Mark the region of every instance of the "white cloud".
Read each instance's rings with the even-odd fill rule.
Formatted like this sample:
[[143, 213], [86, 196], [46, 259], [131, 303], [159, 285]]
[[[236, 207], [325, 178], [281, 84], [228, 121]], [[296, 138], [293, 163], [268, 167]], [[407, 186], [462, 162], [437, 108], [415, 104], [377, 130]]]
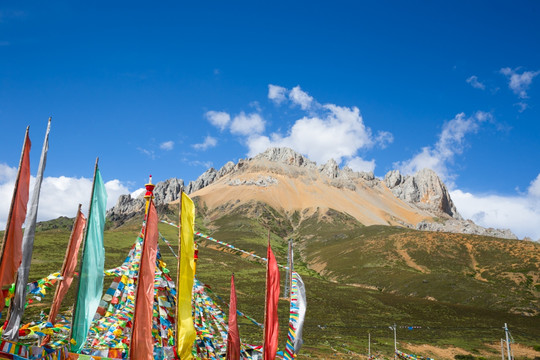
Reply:
[[300, 86], [295, 86], [289, 93], [289, 98], [293, 103], [298, 105], [300, 106], [302, 110], [307, 110], [311, 105], [313, 101], [313, 97], [312, 97], [305, 92], [301, 90]]
[[260, 115], [256, 113], [246, 114], [242, 112], [238, 115], [236, 115], [232, 121], [230, 128], [231, 133], [239, 135], [243, 135], [250, 136], [262, 133], [265, 128], [265, 122]]
[[229, 114], [225, 112], [215, 111], [208, 111], [205, 115], [208, 120], [209, 120], [211, 124], [217, 127], [222, 131], [226, 128], [229, 123], [231, 118]]
[[509, 79], [509, 87], [519, 98], [524, 99], [528, 98], [527, 91], [529, 87], [532, 82], [533, 78], [540, 74], [540, 71], [523, 71], [521, 74], [517, 72], [520, 68], [512, 69], [508, 67], [502, 69], [499, 71]]
[[[289, 147], [307, 156], [311, 159], [321, 164], [333, 159], [340, 163], [345, 159], [352, 159], [356, 157], [358, 150], [372, 147], [378, 140], [385, 144], [392, 138], [391, 133], [382, 132], [378, 138], [373, 137], [370, 129], [366, 127], [357, 107], [348, 108], [330, 104], [326, 104], [319, 109], [317, 116], [304, 117], [296, 121], [286, 135], [274, 133], [269, 136], [263, 135], [248, 137], [247, 142], [249, 150], [248, 155], [253, 156], [265, 150], [269, 147]], [[374, 162], [369, 166], [365, 163], [361, 166], [357, 159], [353, 164], [358, 164], [358, 168], [374, 167]]]
[[268, 99], [279, 105], [280, 104], [287, 99], [286, 98], [287, 89], [283, 87], [275, 85], [269, 84], [268, 87]]
[[366, 161], [360, 157], [354, 157], [347, 161], [347, 166], [349, 166], [352, 170], [362, 172], [373, 172], [375, 168], [375, 160]]
[[540, 173], [531, 183], [528, 189], [528, 194], [533, 197], [538, 198], [540, 199]]
[[216, 146], [217, 144], [217, 139], [213, 137], [209, 136], [206, 136], [204, 142], [202, 143], [192, 145], [193, 147], [194, 148], [198, 150], [203, 150], [203, 151]]
[[[17, 175], [17, 168], [13, 168], [5, 164], [1, 163], [0, 164], [0, 184], [7, 182], [8, 182], [15, 179]], [[6, 199], [3, 196], [2, 199]]]
[[136, 198], [141, 194], [146, 192], [146, 189], [144, 188], [140, 188], [130, 193], [130, 195], [132, 198]]
[[389, 132], [385, 131], [379, 131], [376, 136], [375, 141], [380, 147], [384, 149], [385, 148], [394, 141], [394, 137], [392, 136], [394, 135]]
[[540, 203], [540, 173], [537, 178], [532, 182], [527, 193], [513, 196], [487, 195], [480, 195], [458, 190], [451, 191], [451, 197], [461, 215], [465, 218], [473, 220], [476, 223], [484, 227], [503, 228], [508, 228], [520, 238], [529, 237], [535, 240], [540, 240]]
[[[38, 213], [38, 221], [54, 219], [60, 216], [75, 217], [79, 202], [82, 204], [82, 211], [87, 215], [89, 202], [91, 194], [92, 179], [84, 178], [73, 178], [63, 176], [59, 177], [44, 177], [42, 184]], [[0, 203], [0, 230], [5, 228], [13, 191], [17, 169], [6, 165], [0, 164], [0, 198], [9, 200]], [[128, 188], [117, 179], [104, 183], [108, 194], [107, 209], [115, 205], [119, 196], [120, 195], [129, 193]], [[32, 195], [35, 178], [31, 176], [30, 191], [30, 201]]]
[[167, 141], [160, 144], [160, 148], [163, 150], [169, 151], [173, 149], [174, 147], [174, 142], [172, 141]]
[[465, 141], [465, 136], [470, 133], [475, 133], [478, 129], [481, 123], [492, 119], [492, 114], [479, 111], [467, 119], [464, 113], [457, 114], [455, 118], [444, 124], [443, 128], [435, 145], [431, 147], [425, 147], [411, 159], [393, 164], [404, 174], [412, 174], [424, 168], [429, 168], [435, 171], [443, 180], [450, 181], [452, 176], [448, 169], [448, 164], [452, 163], [455, 156], [461, 154], [466, 146]]
[[474, 88], [483, 90], [485, 89], [485, 85], [481, 82], [479, 81], [477, 76], [475, 75], [471, 76], [465, 81], [468, 83]]

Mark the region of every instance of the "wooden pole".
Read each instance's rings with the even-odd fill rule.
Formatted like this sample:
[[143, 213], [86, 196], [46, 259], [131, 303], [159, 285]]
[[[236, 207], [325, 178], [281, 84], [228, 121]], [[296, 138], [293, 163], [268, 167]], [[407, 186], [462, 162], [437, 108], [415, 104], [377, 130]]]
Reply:
[[368, 331], [368, 359], [371, 358], [371, 347], [370, 334]]
[[291, 256], [291, 240], [290, 238], [288, 243], [287, 262], [286, 277], [285, 281], [284, 286], [283, 298], [288, 298], [290, 303], [292, 296], [292, 277]]
[[501, 338], [501, 352], [502, 360], [505, 360], [504, 349], [504, 339]]

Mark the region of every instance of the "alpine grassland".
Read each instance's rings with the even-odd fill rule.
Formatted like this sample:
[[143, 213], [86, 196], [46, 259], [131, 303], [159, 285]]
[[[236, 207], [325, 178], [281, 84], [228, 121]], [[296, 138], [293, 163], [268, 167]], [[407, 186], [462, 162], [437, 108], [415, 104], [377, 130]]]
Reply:
[[[500, 339], [505, 336], [502, 328], [507, 322], [515, 343], [535, 354], [533, 348], [540, 346], [540, 279], [540, 244], [528, 241], [509, 240], [472, 235], [424, 232], [393, 226], [364, 226], [348, 215], [331, 210], [283, 213], [262, 203], [252, 203], [210, 212], [195, 199], [198, 206], [195, 230], [265, 258], [269, 240], [279, 264], [286, 265], [288, 240], [293, 238], [295, 269], [303, 278], [307, 293], [307, 311], [303, 335], [304, 345], [298, 358], [352, 359], [365, 358], [368, 352], [368, 333], [371, 338], [371, 351], [383, 357], [392, 358], [394, 343], [393, 324], [397, 325], [397, 346], [401, 351], [430, 357], [452, 359], [456, 356], [491, 359], [500, 359]], [[208, 287], [217, 304], [227, 313], [231, 273], [235, 275], [239, 310], [260, 323], [264, 323], [265, 265], [261, 260], [196, 236], [198, 247], [197, 278]], [[41, 223], [36, 235], [30, 279], [36, 280], [60, 270], [70, 233], [71, 219], [62, 218]], [[142, 214], [121, 225], [107, 224], [104, 239], [106, 252], [105, 267], [112, 268], [121, 265], [138, 235], [142, 224]], [[160, 252], [172, 276], [176, 280], [178, 228], [161, 222], [159, 228], [162, 237], [170, 243], [171, 249], [163, 240], [159, 240]], [[241, 341], [253, 344], [262, 344], [263, 330], [247, 318], [238, 317]], [[54, 288], [41, 301], [33, 300], [25, 314], [24, 323], [37, 319], [48, 311]], [[280, 349], [284, 348], [287, 336], [289, 303], [284, 297], [279, 303]], [[178, 224], [178, 209], [171, 207], [159, 209], [161, 218]], [[62, 305], [62, 311], [67, 315], [74, 303], [77, 280]], [[106, 277], [104, 288], [108, 287], [113, 278]], [[281, 270], [281, 284], [285, 282], [286, 272]]]

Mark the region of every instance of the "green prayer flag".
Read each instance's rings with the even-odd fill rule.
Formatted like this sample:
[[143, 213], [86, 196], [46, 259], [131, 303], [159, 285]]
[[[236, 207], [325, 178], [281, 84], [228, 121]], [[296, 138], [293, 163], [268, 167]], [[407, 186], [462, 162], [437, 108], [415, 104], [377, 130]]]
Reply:
[[104, 266], [104, 260], [105, 254], [103, 242], [103, 235], [105, 223], [107, 195], [99, 170], [96, 168], [93, 192], [90, 208], [90, 212], [87, 223], [87, 230], [84, 247], [81, 269], [79, 288], [72, 325], [72, 339], [71, 352], [80, 353], [86, 340], [87, 334], [101, 299], [103, 290]]

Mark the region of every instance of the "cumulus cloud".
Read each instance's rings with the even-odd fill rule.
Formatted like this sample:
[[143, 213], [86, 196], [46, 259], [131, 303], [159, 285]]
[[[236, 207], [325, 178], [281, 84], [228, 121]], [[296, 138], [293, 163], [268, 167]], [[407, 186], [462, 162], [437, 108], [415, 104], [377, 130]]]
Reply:
[[278, 105], [285, 101], [286, 99], [287, 89], [283, 87], [275, 85], [269, 84], [268, 87], [268, 99], [269, 99]]
[[519, 98], [524, 99], [528, 98], [527, 91], [533, 80], [540, 72], [540, 71], [524, 71], [520, 73], [518, 72], [519, 68], [513, 69], [508, 67], [500, 69], [500, 73], [504, 75], [508, 78], [509, 82], [509, 87]]
[[362, 172], [373, 172], [375, 168], [375, 160], [366, 161], [360, 157], [353, 157], [347, 161], [347, 166], [351, 168], [352, 170]]
[[300, 86], [295, 86], [289, 93], [289, 98], [293, 104], [299, 105], [300, 106], [302, 110], [306, 110], [310, 107], [313, 102], [313, 97], [312, 97], [302, 90], [301, 90]]
[[[239, 112], [229, 123], [230, 115], [226, 113], [220, 113], [227, 122], [223, 121], [223, 129], [228, 128], [231, 133], [241, 136], [241, 140], [248, 148], [248, 156], [253, 156], [265, 151], [268, 147], [288, 147], [306, 155], [311, 159], [319, 163], [324, 163], [331, 159], [335, 160], [339, 163], [345, 162], [353, 169], [359, 171], [373, 171], [375, 164], [375, 160], [365, 160], [357, 155], [359, 149], [369, 149], [376, 145], [382, 148], [393, 142], [393, 135], [386, 131], [379, 131], [375, 136], [365, 124], [358, 108], [341, 106], [330, 104], [321, 105], [314, 98], [297, 86], [290, 90], [280, 86], [269, 84], [268, 99], [277, 104], [287, 102], [304, 110], [307, 114], [299, 119], [295, 120], [287, 132], [276, 132], [265, 134], [266, 122], [260, 114], [260, 109], [254, 113]], [[213, 111], [206, 113], [207, 118], [215, 118], [218, 113]]]
[[536, 198], [540, 199], [540, 173], [530, 184], [529, 188], [528, 189], [528, 194], [533, 197]]
[[445, 123], [441, 132], [435, 145], [422, 148], [421, 151], [412, 158], [408, 160], [394, 164], [400, 171], [406, 174], [412, 174], [424, 168], [430, 168], [433, 170], [446, 181], [451, 180], [452, 177], [448, 169], [448, 165], [452, 163], [455, 156], [461, 154], [466, 146], [465, 139], [466, 135], [477, 131], [481, 123], [492, 119], [492, 114], [479, 111], [472, 116], [467, 118], [464, 113], [459, 113], [451, 120]]
[[248, 155], [253, 156], [265, 150], [269, 147], [289, 147], [306, 155], [311, 159], [319, 163], [326, 163], [329, 159], [333, 159], [340, 163], [344, 160], [351, 162], [351, 168], [371, 171], [374, 167], [375, 161], [361, 162], [357, 156], [357, 152], [361, 149], [366, 149], [371, 147], [379, 141], [385, 144], [392, 140], [391, 133], [382, 132], [379, 137], [373, 136], [371, 130], [365, 126], [363, 119], [357, 107], [344, 107], [331, 104], [327, 104], [320, 107], [316, 116], [304, 117], [294, 123], [287, 134], [273, 133], [269, 135], [252, 136], [247, 139]]
[[262, 118], [258, 113], [244, 114], [246, 113], [242, 112], [233, 118], [230, 128], [231, 133], [235, 134], [240, 135], [250, 136], [262, 133], [265, 128], [265, 122]]
[[203, 150], [203, 151], [216, 146], [217, 144], [217, 139], [211, 136], [206, 136], [203, 143], [196, 144], [192, 145], [193, 147], [194, 148], [198, 150]]
[[466, 79], [466, 82], [470, 84], [473, 88], [484, 90], [485, 89], [485, 85], [481, 82], [479, 81], [477, 76], [475, 75], [473, 75]]
[[519, 238], [529, 237], [536, 241], [540, 240], [540, 229], [537, 224], [540, 224], [540, 174], [531, 183], [526, 194], [520, 194], [512, 196], [490, 195], [480, 195], [458, 190], [451, 191], [451, 196], [458, 210], [463, 217], [467, 218], [484, 227], [503, 228], [511, 229]]
[[222, 131], [226, 128], [229, 123], [231, 119], [229, 114], [227, 112], [215, 111], [208, 111], [205, 115], [208, 120], [209, 120], [211, 124], [217, 127]]
[[160, 144], [160, 149], [168, 151], [172, 150], [174, 147], [174, 142], [172, 141], [167, 141]]
[[146, 192], [146, 189], [144, 188], [139, 188], [135, 190], [136, 191], [131, 192], [130, 196], [133, 198], [136, 198], [141, 194]]
[[[92, 179], [84, 178], [76, 178], [61, 176], [59, 177], [44, 177], [42, 184], [38, 213], [38, 221], [54, 219], [60, 216], [66, 216], [71, 217], [75, 216], [78, 205], [81, 202], [83, 211], [86, 215], [91, 194]], [[0, 230], [5, 228], [15, 182], [17, 170], [4, 164], [0, 164], [0, 198], [9, 200], [0, 203]], [[107, 209], [115, 205], [119, 196], [123, 194], [128, 194], [129, 190], [123, 183], [115, 179], [104, 183], [108, 194]], [[35, 178], [31, 176], [30, 191], [30, 197], [31, 199]]]

